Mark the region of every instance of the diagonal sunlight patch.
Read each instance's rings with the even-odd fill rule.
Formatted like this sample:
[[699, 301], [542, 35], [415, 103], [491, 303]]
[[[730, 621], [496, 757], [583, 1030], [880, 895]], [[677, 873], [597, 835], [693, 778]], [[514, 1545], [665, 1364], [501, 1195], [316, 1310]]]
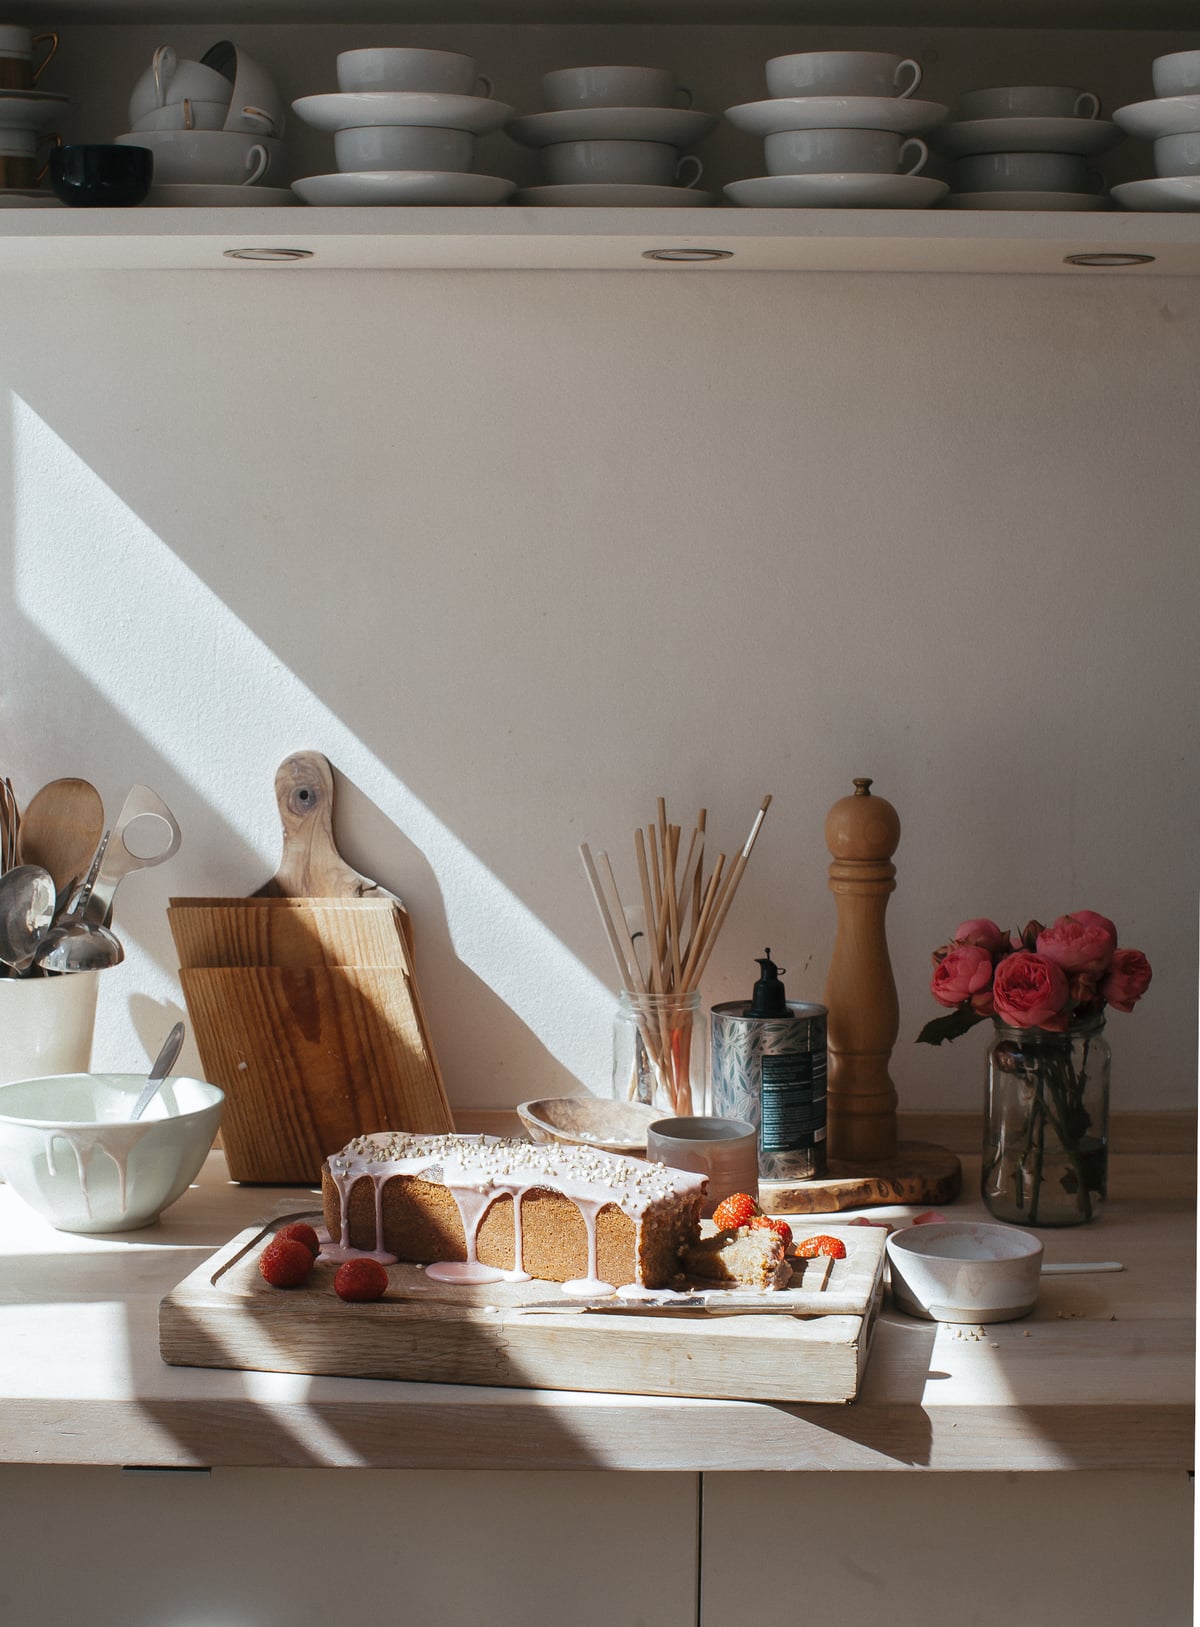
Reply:
[[[605, 1078], [612, 994], [529, 910], [179, 558], [20, 397], [12, 395], [14, 591], [17, 606], [46, 640], [263, 861], [263, 875], [273, 873], [278, 857], [278, 823], [272, 807], [262, 829], [246, 830], [245, 779], [275, 766], [300, 745], [321, 750], [426, 857], [441, 891], [451, 940], [458, 957], [529, 1027], [556, 1060], [579, 1080]], [[177, 999], [174, 979], [164, 974], [149, 992], [164, 999]], [[155, 982], [150, 963], [137, 969]], [[216, 755], [213, 740], [228, 746]]]

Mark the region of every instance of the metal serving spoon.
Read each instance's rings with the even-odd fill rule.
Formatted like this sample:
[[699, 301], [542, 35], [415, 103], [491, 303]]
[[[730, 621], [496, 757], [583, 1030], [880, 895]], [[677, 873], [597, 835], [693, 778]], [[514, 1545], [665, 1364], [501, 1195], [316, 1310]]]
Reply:
[[38, 865], [19, 865], [0, 876], [0, 959], [20, 975], [32, 965], [37, 951], [53, 919], [56, 899], [55, 883], [48, 871]]
[[134, 1122], [139, 1119], [169, 1074], [182, 1046], [185, 1032], [184, 1022], [178, 1022], [172, 1028], [152, 1066], [146, 1081], [134, 1104], [130, 1117]]

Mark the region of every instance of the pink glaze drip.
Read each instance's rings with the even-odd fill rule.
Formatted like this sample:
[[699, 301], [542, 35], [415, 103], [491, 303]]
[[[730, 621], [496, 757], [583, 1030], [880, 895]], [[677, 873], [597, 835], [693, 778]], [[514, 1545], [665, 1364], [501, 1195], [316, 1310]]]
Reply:
[[[363, 1252], [350, 1249], [348, 1199], [357, 1180], [365, 1176], [373, 1182], [376, 1240], [382, 1238], [382, 1192], [387, 1181], [396, 1175], [421, 1176], [444, 1183], [459, 1210], [466, 1246], [466, 1261], [432, 1261], [426, 1272], [434, 1280], [464, 1283], [531, 1280], [522, 1267], [521, 1203], [526, 1193], [537, 1189], [557, 1191], [574, 1203], [584, 1220], [587, 1234], [588, 1275], [565, 1285], [566, 1293], [590, 1296], [613, 1293], [612, 1285], [599, 1279], [597, 1217], [603, 1208], [615, 1202], [640, 1229], [635, 1254], [639, 1271], [641, 1216], [656, 1203], [701, 1191], [704, 1177], [581, 1147], [544, 1146], [483, 1136], [428, 1136], [383, 1133], [358, 1138], [328, 1160], [328, 1171], [340, 1203], [340, 1242], [321, 1251], [328, 1258]], [[477, 1258], [478, 1229], [493, 1203], [505, 1195], [513, 1201], [515, 1268], [507, 1271], [485, 1265]]]
[[133, 1150], [150, 1128], [150, 1123], [125, 1126], [106, 1125], [98, 1129], [57, 1127], [45, 1133], [45, 1153], [48, 1172], [52, 1178], [57, 1172], [54, 1156], [54, 1141], [59, 1138], [69, 1143], [75, 1158], [86, 1219], [92, 1220], [88, 1173], [90, 1164], [98, 1152], [105, 1154], [117, 1168], [119, 1212], [123, 1216], [127, 1208], [128, 1160]]

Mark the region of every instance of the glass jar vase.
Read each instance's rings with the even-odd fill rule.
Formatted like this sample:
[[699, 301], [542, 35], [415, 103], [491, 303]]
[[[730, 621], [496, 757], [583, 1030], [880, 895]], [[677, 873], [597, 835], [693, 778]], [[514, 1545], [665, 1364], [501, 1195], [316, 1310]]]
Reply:
[[1106, 1195], [1108, 1123], [1111, 1051], [1104, 1035], [1104, 1017], [1098, 1013], [1060, 1034], [1037, 1028], [1012, 1028], [996, 1019], [987, 1054], [987, 1084], [982, 1169], [982, 1197], [991, 1214], [1000, 1220], [1041, 1227], [1071, 1226], [1092, 1221]]
[[614, 1022], [612, 1092], [616, 1100], [637, 1102], [659, 1109], [664, 1116], [687, 1116], [705, 1111], [705, 1048], [702, 1024], [696, 1021], [702, 1009], [699, 990], [677, 994], [644, 994], [622, 990]]

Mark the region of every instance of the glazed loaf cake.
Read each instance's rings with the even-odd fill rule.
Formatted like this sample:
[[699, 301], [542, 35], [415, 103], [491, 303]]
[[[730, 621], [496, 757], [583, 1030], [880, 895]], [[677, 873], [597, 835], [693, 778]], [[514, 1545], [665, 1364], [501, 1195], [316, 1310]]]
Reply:
[[339, 1248], [385, 1252], [409, 1263], [455, 1262], [555, 1281], [667, 1287], [680, 1275], [682, 1251], [699, 1240], [701, 1204], [707, 1181], [701, 1176], [578, 1146], [546, 1145], [482, 1136], [384, 1134], [362, 1135], [328, 1158], [322, 1171], [324, 1217], [329, 1236]]

